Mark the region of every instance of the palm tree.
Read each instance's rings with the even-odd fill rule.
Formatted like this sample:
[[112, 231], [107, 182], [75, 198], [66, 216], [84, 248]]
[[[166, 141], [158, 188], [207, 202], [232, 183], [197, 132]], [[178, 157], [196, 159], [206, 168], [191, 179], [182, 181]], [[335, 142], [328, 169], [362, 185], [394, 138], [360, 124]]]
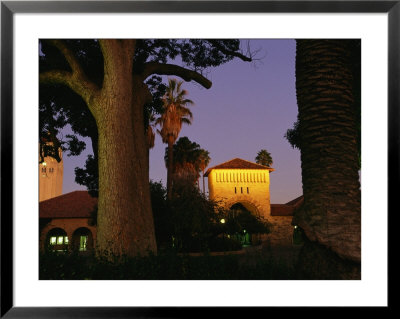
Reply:
[[[199, 170], [198, 166], [200, 150], [200, 145], [194, 142], [191, 142], [186, 136], [178, 139], [176, 143], [173, 146], [173, 159], [174, 157], [173, 166], [173, 183], [178, 182], [191, 183], [195, 184], [199, 174], [198, 172]], [[169, 161], [169, 153], [167, 147], [164, 158], [166, 165], [168, 165]]]
[[[181, 137], [176, 142], [173, 147], [173, 156], [174, 160], [173, 167], [173, 183], [179, 182], [182, 183], [190, 183], [194, 185], [198, 180], [200, 176], [200, 171], [204, 170], [208, 163], [206, 156], [208, 156], [209, 152], [199, 147], [201, 146], [195, 142], [191, 142], [187, 137]], [[166, 150], [164, 159], [167, 166], [169, 161], [168, 147]]]
[[204, 177], [205, 169], [208, 165], [211, 159], [209, 155], [210, 154], [209, 151], [207, 151], [203, 149], [201, 149], [200, 154], [200, 159], [199, 157], [200, 162], [199, 164], [199, 168], [202, 172], [203, 190], [203, 194], [205, 194], [205, 184]]
[[298, 268], [303, 277], [317, 279], [360, 279], [361, 242], [361, 195], [358, 171], [358, 139], [357, 124], [359, 123], [357, 107], [357, 98], [359, 86], [359, 68], [355, 64], [360, 64], [360, 48], [358, 40], [296, 40], [296, 87], [298, 107], [298, 132], [300, 145], [304, 204], [300, 210], [296, 212], [294, 222], [301, 227], [306, 237]]
[[186, 106], [194, 104], [192, 100], [186, 99], [187, 91], [181, 88], [183, 81], [178, 81], [175, 79], [168, 79], [168, 87], [166, 88], [166, 92], [163, 98], [163, 111], [160, 117], [156, 120], [156, 124], [160, 125], [161, 130], [157, 130], [162, 137], [162, 141], [168, 145], [168, 154], [167, 177], [167, 198], [171, 200], [172, 192], [172, 187], [173, 179], [172, 181], [173, 167], [173, 146], [179, 135], [183, 123], [187, 124], [191, 124], [193, 116], [190, 110]]
[[263, 149], [258, 152], [256, 157], [255, 159], [257, 164], [258, 164], [269, 167], [273, 164], [273, 160], [270, 153], [267, 150]]

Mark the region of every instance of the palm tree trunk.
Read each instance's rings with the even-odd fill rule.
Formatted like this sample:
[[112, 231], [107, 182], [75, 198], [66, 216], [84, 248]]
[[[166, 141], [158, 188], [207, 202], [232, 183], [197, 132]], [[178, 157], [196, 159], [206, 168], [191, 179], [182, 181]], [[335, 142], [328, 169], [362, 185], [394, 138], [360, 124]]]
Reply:
[[167, 199], [170, 200], [171, 200], [172, 196], [173, 178], [173, 146], [174, 142], [172, 137], [169, 137], [168, 140], [168, 160], [167, 179]]
[[202, 175], [203, 183], [203, 193], [205, 196], [205, 182], [204, 173], [204, 169], [203, 172], [203, 177]]
[[360, 278], [359, 272], [340, 266], [340, 261], [353, 263], [354, 268], [359, 270], [361, 255], [361, 195], [358, 173], [358, 161], [356, 121], [353, 88], [353, 80], [349, 62], [348, 41], [344, 40], [297, 40], [296, 71], [296, 86], [299, 115], [299, 125], [304, 205], [295, 217], [295, 222], [303, 229], [307, 239], [300, 260], [304, 263], [298, 267], [307, 271], [307, 278], [318, 277], [322, 273], [330, 272], [321, 269], [331, 261], [331, 265], [338, 265], [336, 278]]

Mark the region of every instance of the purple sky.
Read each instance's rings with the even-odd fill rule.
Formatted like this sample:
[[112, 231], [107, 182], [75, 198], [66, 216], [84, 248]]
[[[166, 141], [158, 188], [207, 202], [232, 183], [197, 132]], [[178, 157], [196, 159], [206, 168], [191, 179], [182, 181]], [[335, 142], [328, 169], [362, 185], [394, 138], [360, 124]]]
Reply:
[[[183, 87], [188, 91], [188, 98], [196, 103], [191, 107], [194, 118], [192, 125], [184, 125], [179, 137], [187, 136], [191, 140], [210, 152], [209, 168], [236, 157], [254, 162], [258, 151], [266, 148], [271, 154], [275, 171], [271, 173], [270, 185], [271, 203], [285, 203], [302, 194], [300, 153], [297, 149], [293, 149], [284, 137], [286, 130], [292, 127], [297, 117], [297, 108], [295, 90], [295, 40], [250, 40], [251, 49], [261, 49], [257, 56], [263, 59], [254, 63], [249, 63], [236, 59], [210, 71], [206, 76], [213, 82], [212, 87], [208, 90], [195, 83], [184, 83]], [[86, 150], [78, 157], [64, 157], [64, 174], [63, 193], [86, 188], [74, 182], [74, 170], [76, 166], [83, 167], [88, 154], [93, 152], [89, 141]], [[150, 180], [166, 182], [166, 171], [164, 160], [165, 145], [157, 134], [155, 147], [150, 151]]]

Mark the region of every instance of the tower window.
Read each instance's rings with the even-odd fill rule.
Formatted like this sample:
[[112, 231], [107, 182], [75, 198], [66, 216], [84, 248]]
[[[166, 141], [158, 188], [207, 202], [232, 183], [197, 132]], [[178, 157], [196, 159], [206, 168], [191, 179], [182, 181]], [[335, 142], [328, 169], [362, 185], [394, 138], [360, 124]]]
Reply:
[[241, 187], [241, 192], [243, 195], [243, 187]]
[[237, 191], [237, 188], [236, 187], [234, 189], [236, 195]]
[[49, 172], [52, 173], [54, 172], [54, 168], [49, 168]]
[[45, 173], [46, 173], [46, 167], [42, 167], [42, 172]]
[[249, 187], [247, 187], [247, 194], [249, 194]]

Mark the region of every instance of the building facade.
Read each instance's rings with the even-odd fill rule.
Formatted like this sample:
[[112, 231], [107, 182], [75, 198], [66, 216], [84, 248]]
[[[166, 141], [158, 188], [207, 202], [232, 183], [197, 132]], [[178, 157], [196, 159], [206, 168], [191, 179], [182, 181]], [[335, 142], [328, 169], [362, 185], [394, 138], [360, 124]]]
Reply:
[[95, 246], [97, 233], [95, 224], [97, 205], [97, 199], [90, 196], [87, 191], [76, 191], [39, 202], [39, 226], [40, 230], [39, 239], [39, 246], [41, 253], [47, 250], [54, 251], [63, 251], [87, 253], [92, 252]]
[[[62, 152], [60, 148], [59, 153], [61, 160], [59, 163], [55, 158], [49, 156], [44, 158], [44, 159], [40, 164], [40, 154], [39, 157], [39, 202], [55, 197], [62, 195], [63, 177], [63, 167]], [[39, 153], [40, 151], [40, 144], [39, 146]]]
[[238, 158], [236, 158], [208, 169], [205, 175], [208, 179], [209, 198], [220, 202], [227, 210], [239, 204], [256, 216], [261, 218], [271, 224], [271, 233], [266, 235], [258, 236], [258, 240], [273, 245], [292, 245], [295, 228], [292, 224], [293, 212], [302, 202], [302, 196], [297, 199], [285, 204], [270, 204], [270, 174], [275, 169]]

